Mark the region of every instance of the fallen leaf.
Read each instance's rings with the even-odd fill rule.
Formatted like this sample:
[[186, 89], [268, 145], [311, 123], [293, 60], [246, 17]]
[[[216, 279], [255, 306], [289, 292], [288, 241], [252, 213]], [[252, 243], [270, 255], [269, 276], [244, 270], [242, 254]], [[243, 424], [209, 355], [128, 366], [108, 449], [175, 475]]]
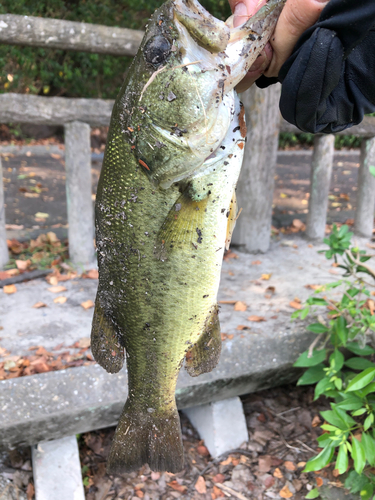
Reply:
[[282, 497], [280, 498], [291, 498], [293, 495], [289, 489], [287, 485], [286, 485], [279, 491], [279, 495]]
[[252, 261], [251, 264], [254, 265], [260, 265], [262, 262], [259, 260], [255, 260], [257, 261]]
[[227, 252], [226, 252], [223, 259], [226, 260], [228, 260], [232, 258], [238, 259], [238, 255], [234, 252], [230, 250]]
[[212, 482], [219, 483], [223, 483], [225, 480], [225, 476], [223, 474], [219, 473], [215, 475], [212, 480], [214, 481]]
[[247, 307], [247, 305], [243, 302], [239, 301], [235, 303], [234, 307], [234, 311], [246, 311]]
[[292, 223], [292, 226], [302, 231], [306, 229], [306, 227], [304, 223], [299, 219], [294, 219]]
[[91, 343], [90, 338], [88, 337], [83, 337], [78, 341], [77, 346], [82, 349], [82, 348], [86, 348], [90, 347]]
[[185, 493], [187, 489], [187, 486], [183, 485], [181, 485], [176, 481], [178, 480], [174, 480], [170, 482], [169, 481], [168, 486], [169, 486], [173, 489], [182, 493]]
[[374, 296], [375, 296], [375, 291], [371, 291], [371, 295]]
[[26, 493], [27, 495], [27, 500], [32, 500], [34, 496], [35, 492], [34, 485], [31, 483], [29, 483], [27, 487]]
[[304, 288], [315, 290], [319, 289], [321, 286], [322, 285], [308, 284], [304, 286], [306, 287]]
[[38, 309], [41, 308], [46, 307], [48, 306], [44, 303], [42, 302], [38, 302], [36, 303], [31, 307], [34, 308]]
[[59, 296], [54, 299], [54, 303], [63, 304], [67, 301], [67, 297], [63, 296]]
[[238, 330], [245, 330], [250, 329], [250, 327], [245, 325], [239, 325], [235, 328]]
[[221, 462], [220, 461], [220, 465], [228, 465], [232, 463], [232, 458], [230, 455], [227, 459]]
[[323, 484], [323, 479], [321, 477], [317, 477], [316, 479], [316, 483], [318, 487], [321, 487]]
[[302, 461], [300, 462], [298, 462], [297, 467], [300, 468], [304, 468], [306, 464], [306, 462]]
[[263, 484], [265, 485], [266, 489], [267, 489], [273, 486], [275, 482], [275, 480], [272, 476], [268, 475], [267, 475], [266, 479], [265, 479]]
[[202, 445], [198, 445], [200, 446], [197, 446], [197, 452], [202, 456], [209, 456], [210, 454], [206, 446]]
[[260, 279], [263, 280], [269, 280], [271, 278], [272, 274], [273, 273], [264, 273], [266, 274], [262, 274]]
[[371, 299], [367, 299], [365, 306], [370, 310], [370, 314], [373, 315], [374, 315], [375, 309], [375, 301]]
[[288, 197], [288, 195], [284, 193], [280, 193], [280, 198], [284, 199]]
[[333, 269], [329, 269], [328, 273], [329, 272], [331, 274], [336, 275], [340, 273], [336, 270], [334, 269]]
[[235, 304], [239, 301], [236, 300], [222, 300], [218, 302], [221, 304], [231, 304], [229, 305]]
[[218, 498], [225, 497], [225, 495], [223, 491], [215, 485], [213, 487], [213, 492], [215, 496], [215, 498]]
[[316, 414], [313, 418], [312, 423], [312, 427], [316, 427], [320, 425], [321, 421], [320, 417], [317, 415]]
[[53, 232], [48, 232], [47, 235], [48, 241], [51, 243], [55, 243], [59, 241], [55, 233]]
[[339, 470], [338, 469], [334, 469], [332, 472], [332, 473], [334, 477], [338, 477], [340, 474]]
[[15, 285], [13, 284], [11, 285], [7, 285], [3, 287], [3, 290], [5, 294], [13, 294], [17, 292], [17, 289]]
[[258, 463], [258, 468], [259, 472], [269, 472], [271, 468], [271, 460], [272, 462], [271, 456], [267, 455], [266, 456], [260, 457], [259, 456]]
[[266, 288], [266, 292], [271, 293], [269, 294], [274, 294], [276, 290], [275, 286], [269, 286]]
[[90, 299], [86, 301], [81, 303], [80, 305], [86, 310], [91, 308], [94, 307], [94, 302]]
[[136, 489], [135, 494], [138, 498], [143, 498], [144, 496], [144, 492], [141, 490], [137, 490]]
[[99, 276], [98, 271], [97, 269], [92, 269], [86, 272], [87, 273], [82, 274], [82, 278], [91, 279], [98, 279]]
[[263, 317], [255, 315], [252, 315], [247, 318], [247, 319], [252, 322], [262, 322], [267, 320]]
[[60, 154], [52, 153], [51, 152], [50, 156], [55, 159], [61, 159], [62, 157]]
[[67, 288], [63, 286], [59, 285], [61, 286], [55, 286], [48, 288], [48, 292], [49, 291], [53, 293], [60, 293], [67, 290]]
[[159, 478], [160, 480], [160, 472], [156, 472], [152, 471], [151, 474], [151, 479], [154, 481], [158, 480]]
[[303, 305], [302, 307], [301, 303], [294, 300], [295, 301], [291, 301], [289, 304], [292, 308], [297, 309], [297, 310], [302, 309]]
[[58, 284], [58, 280], [57, 276], [49, 276], [51, 277], [47, 277], [46, 279], [49, 283], [50, 284], [54, 286], [56, 286]]
[[295, 471], [296, 469], [296, 467], [294, 463], [290, 461], [285, 461], [283, 465], [284, 465], [287, 470], [291, 471]]
[[204, 479], [203, 476], [199, 476], [199, 477], [195, 485], [195, 489], [201, 494], [205, 494], [207, 491], [206, 484]]
[[280, 479], [283, 478], [283, 475], [280, 469], [278, 468], [276, 468], [273, 474], [273, 476]]
[[49, 214], [48, 213], [38, 212], [35, 214], [35, 218], [38, 219], [45, 219], [49, 217]]
[[32, 262], [28, 259], [29, 260], [16, 260], [16, 265], [18, 269], [23, 271], [27, 269], [31, 263]]

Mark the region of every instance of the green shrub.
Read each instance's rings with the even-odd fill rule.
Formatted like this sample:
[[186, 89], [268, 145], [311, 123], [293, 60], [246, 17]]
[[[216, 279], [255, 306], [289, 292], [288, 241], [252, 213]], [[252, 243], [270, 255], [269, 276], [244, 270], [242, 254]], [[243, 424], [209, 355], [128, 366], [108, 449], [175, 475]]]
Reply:
[[[372, 256], [351, 245], [352, 234], [344, 224], [339, 230], [335, 225], [332, 234], [324, 240], [328, 247], [325, 253], [327, 259], [333, 258], [339, 268], [345, 271], [342, 279], [318, 288], [308, 300], [302, 309], [293, 313], [292, 317], [303, 319], [313, 313], [317, 319], [306, 328], [318, 336], [308, 350], [301, 354], [293, 366], [308, 368], [298, 381], [298, 385], [315, 384], [315, 399], [322, 395], [331, 399], [331, 410], [320, 412], [325, 422], [321, 427], [325, 432], [318, 438], [319, 446], [322, 450], [318, 455], [307, 462], [304, 472], [317, 471], [334, 461], [339, 474], [351, 471], [344, 485], [354, 493], [359, 492], [362, 500], [374, 499], [375, 479], [373, 472], [375, 465], [375, 363], [373, 362], [375, 351], [367, 342], [374, 339], [375, 327], [375, 302], [371, 291], [375, 290], [375, 270], [371, 265]], [[319, 491], [316, 487], [306, 498], [319, 498]], [[335, 289], [335, 298], [330, 296]], [[345, 358], [343, 351], [347, 353]]]

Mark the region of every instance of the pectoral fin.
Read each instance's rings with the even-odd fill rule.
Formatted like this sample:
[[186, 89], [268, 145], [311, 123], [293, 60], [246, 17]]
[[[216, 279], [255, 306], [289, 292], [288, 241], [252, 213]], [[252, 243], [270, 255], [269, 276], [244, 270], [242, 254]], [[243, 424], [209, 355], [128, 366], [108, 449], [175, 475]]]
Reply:
[[122, 368], [124, 361], [124, 349], [119, 342], [117, 333], [116, 333], [114, 324], [106, 317], [97, 297], [96, 301], [94, 315], [92, 324], [91, 341], [91, 348], [94, 358], [104, 369], [110, 373], [117, 373]]
[[238, 209], [237, 204], [236, 193], [234, 190], [233, 193], [230, 205], [228, 217], [227, 230], [226, 236], [225, 245], [226, 250], [230, 249], [229, 248], [232, 237], [233, 231], [234, 230], [237, 218], [237, 213]]
[[176, 248], [184, 248], [198, 249], [204, 238], [204, 221], [205, 211], [207, 204], [207, 198], [200, 201], [194, 201], [184, 192], [177, 200], [169, 212], [157, 236], [155, 248], [155, 255], [161, 260], [167, 259], [169, 254]]
[[218, 309], [216, 305], [206, 320], [205, 328], [199, 339], [192, 349], [187, 352], [185, 367], [189, 374], [189, 375], [194, 377], [211, 371], [215, 368], [219, 360], [221, 351], [221, 339], [220, 324], [218, 316]]

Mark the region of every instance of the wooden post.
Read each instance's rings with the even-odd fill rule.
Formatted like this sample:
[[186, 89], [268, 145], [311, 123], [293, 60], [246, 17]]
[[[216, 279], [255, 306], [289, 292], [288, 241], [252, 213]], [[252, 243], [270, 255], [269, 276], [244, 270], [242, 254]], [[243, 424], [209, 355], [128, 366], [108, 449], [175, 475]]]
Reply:
[[335, 138], [333, 134], [322, 136], [315, 136], [311, 170], [310, 194], [306, 228], [306, 233], [307, 237], [313, 240], [324, 239], [327, 214], [329, 189], [332, 171]]
[[95, 261], [93, 240], [94, 236], [94, 221], [93, 206], [91, 196], [91, 159], [90, 136], [90, 126], [84, 122], [74, 121], [65, 125], [65, 159], [66, 179], [67, 207], [69, 228], [68, 232], [69, 240], [69, 248], [70, 258], [73, 263], [87, 267], [93, 265]]
[[368, 238], [372, 236], [374, 224], [375, 196], [375, 177], [370, 173], [369, 168], [371, 165], [375, 165], [375, 137], [367, 139], [363, 139], [361, 149], [361, 155], [360, 166], [358, 176], [357, 206], [355, 215], [354, 228], [355, 233], [361, 236]]
[[9, 260], [9, 255], [8, 253], [7, 242], [5, 224], [5, 204], [3, 186], [3, 179], [2, 168], [1, 155], [0, 158], [0, 269], [2, 269]]
[[242, 208], [242, 212], [236, 224], [232, 242], [243, 250], [250, 253], [265, 252], [269, 249], [271, 229], [273, 192], [279, 129], [280, 115], [278, 107], [281, 85], [274, 85], [264, 90], [259, 89], [254, 85], [245, 93], [241, 96], [246, 112], [246, 120], [248, 129], [244, 160], [237, 187], [238, 208]]

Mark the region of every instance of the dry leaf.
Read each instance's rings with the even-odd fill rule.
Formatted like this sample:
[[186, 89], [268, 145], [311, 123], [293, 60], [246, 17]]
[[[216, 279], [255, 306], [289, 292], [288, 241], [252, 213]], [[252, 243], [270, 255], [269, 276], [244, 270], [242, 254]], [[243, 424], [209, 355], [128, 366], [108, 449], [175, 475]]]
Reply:
[[221, 304], [228, 304], [232, 305], [237, 303], [239, 301], [235, 300], [222, 300], [218, 302]]
[[207, 448], [203, 445], [199, 445], [197, 448], [197, 452], [202, 456], [209, 456], [210, 454]]
[[34, 496], [35, 492], [34, 485], [31, 483], [29, 483], [27, 487], [26, 493], [27, 495], [27, 500], [32, 500]]
[[258, 466], [259, 472], [264, 472], [262, 473], [269, 472], [271, 468], [272, 462], [271, 456], [267, 455], [265, 455], [267, 456], [259, 457], [258, 462]]
[[340, 474], [339, 470], [338, 469], [334, 469], [332, 472], [332, 473], [334, 477], [338, 477]]
[[303, 305], [302, 307], [301, 303], [294, 300], [289, 303], [289, 305], [295, 309], [300, 310], [298, 309], [302, 309]]
[[317, 477], [316, 479], [316, 483], [318, 487], [321, 487], [323, 484], [323, 479], [321, 477]]
[[282, 497], [280, 498], [291, 498], [293, 495], [289, 489], [287, 485], [286, 485], [279, 491], [279, 495]]
[[63, 304], [67, 301], [67, 297], [63, 296], [59, 296], [54, 299], [54, 303]]
[[284, 465], [287, 470], [291, 471], [295, 471], [296, 469], [296, 467], [294, 463], [290, 461], [285, 461], [283, 465]]
[[250, 329], [250, 327], [245, 325], [239, 325], [235, 328], [238, 330], [245, 330]]
[[48, 232], [47, 235], [48, 240], [50, 243], [54, 243], [58, 241], [59, 241], [55, 233], [53, 232]]
[[321, 286], [322, 285], [308, 284], [304, 286], [306, 287], [305, 288], [316, 290], [320, 288]]
[[234, 311], [246, 311], [247, 307], [247, 305], [243, 302], [239, 301], [235, 303], [234, 307]]
[[266, 274], [262, 274], [260, 279], [263, 280], [269, 280], [271, 278], [272, 274], [273, 273], [270, 273]]
[[300, 462], [298, 462], [297, 467], [300, 468], [304, 468], [306, 464], [306, 462], [302, 461]]
[[169, 486], [175, 490], [181, 492], [181, 493], [185, 493], [187, 489], [187, 486], [183, 485], [181, 485], [176, 481], [178, 480], [174, 480], [170, 482], [169, 481], [168, 486]]
[[29, 259], [25, 261], [23, 260], [16, 260], [16, 265], [18, 269], [19, 270], [23, 271], [27, 269], [31, 263], [31, 262]]
[[218, 483], [223, 483], [225, 480], [225, 476], [223, 474], [219, 473], [217, 474], [212, 478], [213, 482]]
[[52, 153], [51, 152], [50, 156], [55, 159], [57, 160], [62, 158], [60, 154]]
[[67, 288], [63, 286], [54, 286], [49, 288], [48, 287], [48, 291], [52, 292], [53, 293], [60, 293], [67, 290]]
[[41, 308], [46, 307], [48, 306], [44, 303], [42, 302], [38, 302], [36, 303], [31, 307], [34, 308], [38, 309]]
[[225, 497], [225, 495], [223, 491], [215, 485], [213, 487], [213, 491], [215, 498], [218, 498]]
[[371, 291], [371, 295], [374, 296], [375, 296], [375, 291]]
[[221, 462], [220, 461], [220, 465], [228, 465], [232, 463], [232, 458], [230, 455], [227, 459]]
[[271, 476], [269, 475], [268, 474], [263, 483], [266, 488], [267, 489], [273, 486], [275, 482], [275, 479]]
[[35, 214], [35, 218], [38, 219], [45, 219], [49, 217], [49, 214], [48, 213], [38, 212]]
[[82, 278], [93, 279], [98, 279], [99, 276], [98, 271], [97, 269], [92, 269], [86, 272], [87, 273], [82, 274]]
[[373, 315], [374, 315], [375, 309], [375, 301], [371, 299], [367, 299], [366, 304], [365, 304], [370, 311], [370, 314]]
[[83, 337], [78, 341], [77, 346], [82, 349], [82, 348], [86, 348], [90, 347], [91, 343], [90, 338], [88, 337]]
[[292, 223], [292, 226], [297, 229], [302, 231], [306, 229], [306, 227], [304, 223], [299, 219], [294, 219]]
[[206, 484], [204, 479], [203, 476], [199, 476], [199, 477], [195, 485], [195, 489], [201, 494], [205, 494], [207, 491]]
[[269, 286], [266, 288], [266, 292], [271, 293], [269, 294], [274, 294], [276, 290], [275, 286]]
[[13, 284], [11, 285], [7, 285], [3, 287], [3, 290], [5, 294], [13, 294], [17, 292], [17, 289], [15, 285]]
[[86, 301], [81, 303], [80, 305], [86, 310], [91, 308], [95, 306], [94, 305], [93, 301], [89, 299], [89, 300]]
[[247, 318], [247, 319], [252, 322], [262, 322], [267, 320], [263, 317], [255, 315], [252, 315]]
[[283, 475], [280, 469], [278, 468], [276, 468], [273, 474], [273, 476], [280, 479], [283, 478]]
[[58, 284], [58, 280], [57, 276], [50, 276], [52, 277], [47, 277], [47, 280], [51, 285], [56, 286]]
[[255, 265], [260, 265], [262, 262], [259, 260], [255, 260], [257, 261], [252, 261], [252, 263], [250, 264]]
[[316, 427], [320, 425], [321, 421], [320, 417], [317, 415], [315, 415], [312, 421], [312, 427]]

